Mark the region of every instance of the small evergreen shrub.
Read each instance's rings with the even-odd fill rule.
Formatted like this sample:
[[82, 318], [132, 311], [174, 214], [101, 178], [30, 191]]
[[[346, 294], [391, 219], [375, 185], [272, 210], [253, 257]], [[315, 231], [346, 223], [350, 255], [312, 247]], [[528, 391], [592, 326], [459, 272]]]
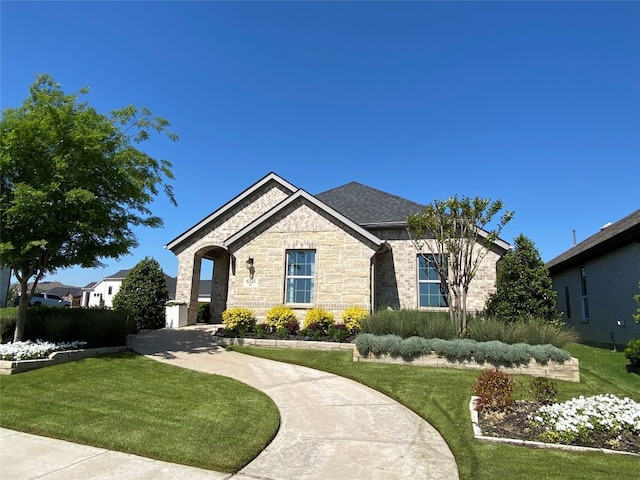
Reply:
[[249, 309], [242, 307], [234, 307], [224, 311], [222, 314], [222, 320], [227, 330], [241, 334], [242, 336], [255, 325], [254, 313]]
[[377, 336], [369, 333], [362, 333], [356, 336], [355, 341], [356, 348], [361, 355], [366, 356], [371, 355], [373, 346], [377, 341]]
[[629, 341], [624, 351], [625, 358], [629, 360], [632, 365], [640, 365], [640, 338]]
[[414, 336], [403, 340], [400, 346], [400, 356], [406, 359], [409, 359], [421, 356], [422, 355], [428, 355], [432, 350], [431, 344], [429, 340], [418, 336]]
[[342, 315], [342, 320], [350, 334], [354, 335], [361, 331], [361, 324], [364, 319], [369, 315], [368, 311], [362, 307], [358, 306], [353, 306], [345, 309]]
[[294, 321], [297, 323], [297, 318], [295, 312], [289, 307], [282, 305], [278, 305], [269, 310], [266, 315], [266, 323], [273, 331], [277, 331], [278, 327], [283, 327], [287, 322]]
[[119, 290], [113, 299], [113, 309], [135, 320], [138, 329], [157, 329], [165, 327], [165, 303], [169, 297], [166, 278], [159, 263], [151, 257], [145, 257], [127, 274]]
[[530, 393], [536, 401], [547, 404], [553, 403], [558, 392], [557, 383], [551, 379], [544, 377], [537, 377], [532, 380], [529, 389]]
[[431, 339], [425, 339], [421, 337], [411, 337], [404, 339], [397, 335], [375, 335], [368, 333], [361, 333], [355, 338], [356, 347], [361, 354], [365, 356], [369, 354], [379, 355], [386, 354], [408, 358], [412, 358], [419, 355], [426, 355], [432, 352], [439, 356], [454, 360], [474, 360], [479, 363], [508, 364], [527, 364], [532, 358], [541, 363], [552, 361], [562, 363], [571, 358], [569, 353], [551, 345], [542, 345], [532, 346], [525, 344], [519, 344], [509, 345], [498, 341], [484, 342], [477, 342], [471, 339], [461, 339], [447, 340], [435, 338]]
[[515, 386], [515, 381], [512, 376], [497, 369], [492, 369], [482, 373], [477, 377], [472, 389], [473, 394], [479, 397], [476, 403], [475, 408], [478, 412], [486, 409], [495, 410], [502, 410], [512, 405], [513, 403], [512, 393]]
[[320, 307], [316, 307], [308, 311], [305, 317], [303, 324], [303, 328], [308, 328], [312, 325], [320, 325], [323, 330], [327, 330], [330, 325], [334, 325], [335, 321], [332, 313]]

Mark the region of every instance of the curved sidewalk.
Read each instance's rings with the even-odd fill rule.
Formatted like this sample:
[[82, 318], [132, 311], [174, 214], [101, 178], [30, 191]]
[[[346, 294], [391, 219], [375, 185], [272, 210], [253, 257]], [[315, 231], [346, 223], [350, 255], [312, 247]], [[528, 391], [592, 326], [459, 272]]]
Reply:
[[143, 332], [130, 338], [132, 349], [153, 359], [193, 370], [230, 377], [262, 391], [272, 398], [280, 411], [281, 425], [276, 436], [263, 452], [232, 478], [236, 480], [278, 480], [282, 479], [309, 480], [383, 480], [430, 479], [454, 480], [459, 476], [453, 455], [439, 433], [421, 417], [392, 399], [359, 383], [321, 371], [227, 351], [213, 343], [213, 327], [209, 325]]

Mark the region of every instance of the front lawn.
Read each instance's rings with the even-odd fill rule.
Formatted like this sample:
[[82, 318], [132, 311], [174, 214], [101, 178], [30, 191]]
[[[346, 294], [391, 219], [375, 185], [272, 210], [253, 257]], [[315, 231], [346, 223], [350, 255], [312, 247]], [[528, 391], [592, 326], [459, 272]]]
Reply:
[[273, 438], [279, 426], [279, 413], [273, 401], [265, 394], [229, 378], [196, 372], [161, 363], [127, 352], [122, 354], [87, 359], [9, 376], [0, 376], [0, 426], [11, 429], [134, 454], [151, 458], [225, 472], [236, 472], [254, 458]]
[[[461, 480], [526, 479], [534, 480], [549, 479], [587, 479], [635, 478], [640, 467], [640, 458], [599, 453], [578, 453], [547, 449], [541, 450], [524, 447], [483, 443], [474, 440], [468, 408], [472, 385], [479, 372], [453, 369], [353, 362], [350, 352], [331, 352], [285, 349], [263, 349], [243, 347], [231, 347], [235, 351], [324, 370], [352, 379], [381, 391], [415, 411], [441, 432], [454, 454], [459, 468]], [[626, 360], [622, 353], [571, 344], [566, 347], [572, 355], [580, 360], [581, 383], [557, 382], [559, 387], [558, 401], [565, 401], [577, 396], [610, 393], [640, 401], [640, 377], [625, 371]], [[526, 398], [532, 377], [515, 376], [518, 384], [515, 394], [516, 398]]]

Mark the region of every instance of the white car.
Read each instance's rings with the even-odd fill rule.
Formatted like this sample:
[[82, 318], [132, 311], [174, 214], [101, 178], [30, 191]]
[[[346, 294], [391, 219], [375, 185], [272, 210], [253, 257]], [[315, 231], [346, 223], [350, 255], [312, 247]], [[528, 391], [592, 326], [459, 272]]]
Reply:
[[[45, 293], [35, 293], [29, 303], [30, 306], [42, 306], [65, 307], [70, 307], [71, 303], [57, 295]], [[15, 305], [18, 305], [20, 296], [18, 296], [15, 301]]]

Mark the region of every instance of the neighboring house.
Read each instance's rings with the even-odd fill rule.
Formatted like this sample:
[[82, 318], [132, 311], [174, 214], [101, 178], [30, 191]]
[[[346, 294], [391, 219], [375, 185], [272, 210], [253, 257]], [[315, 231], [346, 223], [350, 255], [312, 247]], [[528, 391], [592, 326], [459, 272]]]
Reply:
[[[281, 304], [292, 306], [301, 321], [310, 308], [321, 307], [331, 311], [339, 321], [346, 307], [358, 305], [370, 311], [382, 308], [418, 308], [446, 310], [447, 300], [441, 291], [437, 275], [417, 253], [406, 231], [406, 220], [410, 214], [422, 212], [426, 206], [353, 182], [314, 196], [288, 182], [274, 173], [270, 173], [166, 245], [178, 258], [176, 298], [193, 305], [199, 296], [196, 280], [200, 278], [202, 259], [213, 260], [211, 292], [211, 313], [213, 322], [220, 321], [223, 310], [233, 307], [250, 308], [261, 321], [271, 307]], [[483, 261], [470, 287], [467, 304], [470, 311], [482, 310], [487, 297], [495, 289], [496, 263], [510, 247], [505, 241], [497, 240]], [[196, 324], [196, 308], [189, 309], [189, 324]]]
[[[83, 293], [81, 306], [86, 307], [102, 307], [112, 308], [113, 298], [119, 290], [123, 281], [131, 269], [124, 269], [119, 271], [115, 274], [104, 278], [97, 282], [92, 282], [81, 289]], [[200, 293], [198, 298], [198, 302], [205, 303], [210, 301], [211, 282], [208, 280], [202, 280], [200, 286]], [[165, 275], [169, 292], [169, 299], [175, 299], [176, 283], [176, 278]]]
[[640, 209], [617, 222], [603, 226], [601, 231], [581, 242], [547, 263], [554, 289], [557, 293], [557, 306], [565, 322], [575, 328], [580, 335], [582, 342], [598, 346], [622, 348], [631, 339], [640, 337], [640, 324], [636, 324], [633, 317], [639, 306], [633, 297], [638, 294], [640, 280]]
[[112, 275], [104, 278], [97, 282], [93, 282], [84, 287], [83, 288], [83, 299], [81, 307], [104, 307], [111, 308], [112, 306], [113, 298], [119, 290], [124, 279], [131, 269], [123, 269]]

